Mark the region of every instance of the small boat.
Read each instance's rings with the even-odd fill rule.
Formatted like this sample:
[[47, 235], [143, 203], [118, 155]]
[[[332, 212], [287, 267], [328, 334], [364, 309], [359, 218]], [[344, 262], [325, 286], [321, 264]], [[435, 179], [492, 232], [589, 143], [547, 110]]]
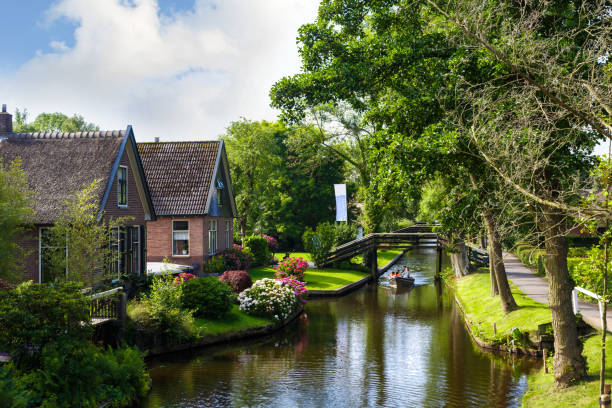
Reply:
[[399, 288], [400, 287], [404, 288], [411, 287], [414, 285], [415, 279], [412, 277], [398, 277], [397, 276], [389, 278], [389, 283], [391, 287]]

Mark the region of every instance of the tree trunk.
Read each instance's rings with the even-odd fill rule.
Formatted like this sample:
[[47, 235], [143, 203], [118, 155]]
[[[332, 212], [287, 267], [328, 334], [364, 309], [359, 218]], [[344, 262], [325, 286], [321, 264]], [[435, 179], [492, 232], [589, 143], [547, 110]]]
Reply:
[[483, 216], [487, 227], [489, 243], [489, 257], [490, 267], [494, 272], [496, 284], [500, 297], [504, 314], [506, 314], [514, 310], [519, 309], [513, 297], [508, 281], [503, 260], [503, 255], [500, 237], [497, 228], [496, 221], [492, 212], [488, 210], [483, 210]]
[[466, 275], [470, 272], [470, 264], [465, 244], [463, 241], [459, 241], [459, 242], [455, 244], [451, 253], [450, 254], [452, 264], [455, 275], [458, 279]]
[[546, 240], [545, 244], [546, 258], [545, 268], [549, 284], [549, 305], [551, 310], [554, 335], [554, 346], [555, 352], [553, 361], [555, 384], [561, 387], [567, 387], [574, 381], [583, 377], [586, 372], [585, 360], [582, 355], [582, 344], [578, 341], [576, 322], [572, 306], [572, 292], [574, 285], [569, 274], [567, 264], [567, 255], [568, 247], [563, 231], [563, 218], [559, 211], [545, 206], [543, 213], [539, 220], [539, 229], [544, 233]]
[[245, 237], [246, 231], [245, 233], [246, 227], [246, 216], [242, 216], [239, 220], [240, 230], [241, 242], [243, 246], [244, 244]]

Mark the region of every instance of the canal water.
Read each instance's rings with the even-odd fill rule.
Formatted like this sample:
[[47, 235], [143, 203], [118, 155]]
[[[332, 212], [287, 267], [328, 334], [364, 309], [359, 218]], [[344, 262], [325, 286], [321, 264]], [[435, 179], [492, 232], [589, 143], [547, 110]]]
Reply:
[[143, 406], [152, 407], [407, 407], [517, 407], [526, 388], [526, 374], [539, 367], [537, 362], [505, 355], [482, 352], [474, 345], [465, 329], [450, 292], [445, 288], [434, 284], [436, 257], [435, 249], [424, 248], [408, 252], [396, 267], [408, 265], [416, 279], [416, 288], [396, 292], [385, 284], [384, 278], [377, 284], [371, 284], [342, 298], [313, 300], [308, 303], [303, 317], [274, 335], [246, 342], [165, 356], [149, 361], [154, 387]]

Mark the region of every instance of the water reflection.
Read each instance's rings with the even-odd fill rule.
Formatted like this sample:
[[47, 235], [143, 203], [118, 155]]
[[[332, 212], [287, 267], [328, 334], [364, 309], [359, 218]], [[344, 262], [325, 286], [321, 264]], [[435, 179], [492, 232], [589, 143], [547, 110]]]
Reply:
[[434, 285], [435, 250], [424, 249], [409, 254], [401, 261], [409, 266], [418, 286], [395, 294], [383, 283], [369, 286], [343, 298], [313, 301], [307, 305], [306, 316], [275, 335], [253, 341], [164, 357], [151, 362], [154, 388], [144, 406], [150, 407], [216, 407], [220, 406], [339, 407], [374, 406], [400, 407], [516, 407], [526, 386], [525, 374], [538, 363], [484, 353], [475, 348], [468, 336], [452, 299], [444, 288]]

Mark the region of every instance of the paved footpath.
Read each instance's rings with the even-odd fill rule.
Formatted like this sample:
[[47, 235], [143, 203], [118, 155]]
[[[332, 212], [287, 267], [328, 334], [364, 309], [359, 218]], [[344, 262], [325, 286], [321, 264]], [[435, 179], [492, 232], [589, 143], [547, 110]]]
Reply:
[[[508, 253], [504, 253], [504, 262], [508, 278], [523, 292], [529, 297], [534, 300], [548, 305], [548, 283], [546, 279], [538, 276], [528, 268], [522, 264], [520, 260], [515, 255]], [[579, 300], [579, 309], [582, 314], [584, 321], [595, 328], [601, 330], [601, 320], [598, 306]], [[612, 308], [608, 308], [607, 319], [607, 323], [608, 331], [612, 332]]]

